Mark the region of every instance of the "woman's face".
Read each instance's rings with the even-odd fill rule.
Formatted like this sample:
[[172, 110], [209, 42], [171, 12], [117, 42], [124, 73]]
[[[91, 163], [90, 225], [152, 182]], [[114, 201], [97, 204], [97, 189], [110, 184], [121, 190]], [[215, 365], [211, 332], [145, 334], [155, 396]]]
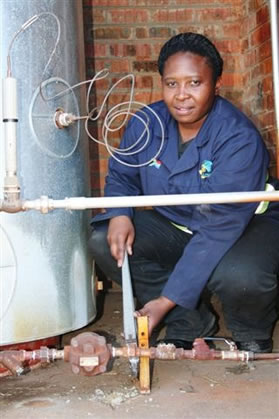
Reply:
[[170, 112], [181, 128], [184, 129], [201, 126], [212, 106], [216, 93], [220, 86], [220, 79], [215, 83], [213, 79], [213, 74], [212, 69], [208, 64], [206, 58], [189, 52], [179, 52], [169, 57], [166, 61], [164, 66], [164, 70], [162, 78], [162, 84], [163, 98]]

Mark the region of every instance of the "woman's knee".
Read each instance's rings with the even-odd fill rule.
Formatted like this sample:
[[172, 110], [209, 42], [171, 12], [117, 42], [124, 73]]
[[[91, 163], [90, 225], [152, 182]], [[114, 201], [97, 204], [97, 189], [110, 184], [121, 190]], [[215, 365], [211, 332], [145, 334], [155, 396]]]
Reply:
[[107, 236], [107, 229], [103, 228], [94, 228], [88, 243], [91, 253], [94, 258], [98, 255], [106, 253], [108, 249]]
[[242, 262], [228, 263], [224, 260], [219, 263], [219, 264], [213, 273], [209, 282], [209, 289], [216, 294], [223, 300], [232, 302], [234, 301], [257, 301], [258, 298], [270, 296], [272, 299], [277, 293], [278, 286], [277, 275], [272, 271], [257, 265], [257, 263], [246, 261]]

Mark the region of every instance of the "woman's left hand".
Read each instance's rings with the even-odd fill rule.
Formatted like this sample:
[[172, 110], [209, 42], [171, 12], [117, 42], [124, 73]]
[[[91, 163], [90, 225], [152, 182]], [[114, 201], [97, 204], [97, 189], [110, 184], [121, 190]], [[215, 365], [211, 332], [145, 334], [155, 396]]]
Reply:
[[177, 305], [174, 302], [163, 296], [159, 297], [159, 298], [152, 300], [145, 304], [143, 308], [135, 312], [136, 317], [144, 316], [148, 316], [148, 320], [149, 336], [150, 336], [153, 330], [160, 322], [169, 311]]

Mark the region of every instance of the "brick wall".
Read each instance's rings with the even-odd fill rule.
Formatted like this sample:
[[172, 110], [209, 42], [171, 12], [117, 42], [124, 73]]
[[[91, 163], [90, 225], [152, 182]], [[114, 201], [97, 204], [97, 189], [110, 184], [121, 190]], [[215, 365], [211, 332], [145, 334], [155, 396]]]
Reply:
[[[101, 103], [109, 87], [116, 81], [128, 73], [133, 73], [137, 79], [134, 99], [147, 104], [161, 98], [160, 79], [157, 73], [156, 60], [162, 44], [173, 35], [183, 31], [194, 31], [207, 35], [216, 45], [224, 58], [225, 64], [221, 94], [243, 109], [254, 121], [261, 131], [272, 156], [271, 170], [275, 173], [276, 137], [273, 96], [270, 30], [268, 0], [84, 0], [84, 10], [85, 42], [87, 65], [87, 76], [91, 77], [103, 68], [108, 69], [110, 75], [105, 79], [97, 82], [91, 100], [92, 107]], [[92, 167], [92, 192], [95, 196], [102, 193], [107, 165], [108, 153], [104, 147], [95, 143], [90, 145]], [[106, 104], [106, 109], [126, 98], [130, 81], [125, 80], [111, 94]], [[91, 127], [100, 139], [100, 127]], [[110, 140], [117, 146], [119, 134]]]
[[245, 13], [242, 26], [246, 29], [243, 35], [247, 44], [247, 48], [244, 53], [245, 81], [246, 79], [245, 89], [241, 98], [245, 112], [251, 117], [261, 131], [270, 153], [272, 159], [271, 166], [271, 171], [276, 175], [276, 128], [274, 102], [272, 68], [271, 36], [269, 6], [269, 1], [259, 0], [246, 0], [245, 5]]

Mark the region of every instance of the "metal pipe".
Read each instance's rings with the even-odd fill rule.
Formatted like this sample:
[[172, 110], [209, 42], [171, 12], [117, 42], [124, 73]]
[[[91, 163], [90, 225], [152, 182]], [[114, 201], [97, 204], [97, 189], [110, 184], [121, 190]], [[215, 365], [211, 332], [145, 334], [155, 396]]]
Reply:
[[279, 4], [278, 0], [270, 0], [270, 12], [271, 32], [272, 52], [273, 74], [274, 93], [275, 111], [275, 116], [277, 128], [277, 174], [279, 178], [279, 28], [278, 24], [279, 18], [278, 19], [279, 11]]
[[145, 349], [137, 347], [132, 355], [131, 352], [127, 347], [111, 347], [112, 357], [122, 357], [129, 358], [132, 356], [143, 357], [147, 357], [151, 359], [164, 360], [184, 360], [188, 359], [193, 360], [231, 360], [238, 361], [261, 360], [267, 359], [272, 360], [279, 360], [279, 353], [256, 353], [245, 351], [233, 350], [219, 351], [212, 349], [204, 350], [200, 351], [195, 349], [189, 350], [185, 350], [181, 348], [177, 348], [173, 345], [167, 344], [161, 344], [156, 347], [152, 347]]
[[4, 200], [0, 201], [0, 211], [11, 212], [9, 213], [30, 210], [37, 210], [44, 214], [54, 209], [77, 210], [83, 210], [97, 208], [137, 207], [160, 206], [184, 205], [213, 204], [236, 203], [243, 203], [265, 201], [279, 201], [279, 191], [253, 191], [249, 192], [231, 192], [215, 193], [193, 194], [154, 195], [136, 196], [110, 197], [99, 197], [95, 198], [79, 197], [66, 198], [62, 200], [53, 200], [46, 196], [42, 196], [38, 199], [34, 200], [20, 201], [16, 201], [16, 205], [11, 205]]
[[32, 209], [41, 211], [42, 213], [46, 213], [50, 210], [56, 209], [75, 210], [83, 210], [95, 208], [139, 207], [154, 206], [189, 205], [227, 203], [270, 201], [279, 201], [279, 191], [253, 191], [251, 192], [233, 192], [215, 193], [193, 194], [154, 195], [136, 196], [110, 197], [91, 198], [81, 197], [66, 198], [62, 200], [53, 200], [43, 195], [40, 199], [30, 201], [24, 201], [22, 204], [22, 210], [28, 210]]
[[4, 137], [5, 145], [5, 158], [6, 174], [4, 180], [4, 196], [7, 202], [18, 200], [20, 196], [20, 188], [17, 176], [17, 162], [16, 139], [16, 126], [18, 121], [17, 112], [17, 91], [16, 78], [8, 77], [3, 80], [3, 105], [2, 103], [3, 111]]
[[[245, 362], [253, 360], [279, 360], [279, 353], [256, 353], [248, 351], [228, 350], [222, 351], [211, 349], [202, 338], [195, 339], [192, 351], [181, 348], [177, 348], [172, 344], [161, 344], [156, 347], [142, 348], [135, 345], [132, 348], [128, 345], [121, 347], [115, 347], [107, 345], [103, 337], [93, 333], [83, 333], [73, 338], [70, 345], [66, 345], [63, 350], [50, 349], [46, 347], [42, 347], [38, 350], [31, 351], [19, 350], [10, 350], [0, 352], [0, 363], [14, 375], [22, 375], [25, 371], [23, 364], [27, 361], [33, 361], [37, 360], [43, 363], [48, 363], [57, 360], [63, 360], [71, 363], [73, 367], [78, 367], [78, 372], [84, 368], [87, 375], [96, 375], [96, 368], [98, 369], [97, 374], [106, 371], [106, 366], [110, 358], [121, 357], [127, 358], [136, 357], [146, 357], [150, 359], [165, 360], [217, 360], [240, 361]], [[81, 345], [81, 340], [87, 344]]]
[[2, 364], [7, 370], [14, 375], [22, 375], [25, 371], [23, 364], [29, 361], [39, 361], [44, 363], [48, 363], [60, 359], [64, 359], [64, 350], [50, 349], [46, 347], [41, 347], [40, 349], [32, 351], [20, 350], [8, 350], [0, 351], [0, 365]]

